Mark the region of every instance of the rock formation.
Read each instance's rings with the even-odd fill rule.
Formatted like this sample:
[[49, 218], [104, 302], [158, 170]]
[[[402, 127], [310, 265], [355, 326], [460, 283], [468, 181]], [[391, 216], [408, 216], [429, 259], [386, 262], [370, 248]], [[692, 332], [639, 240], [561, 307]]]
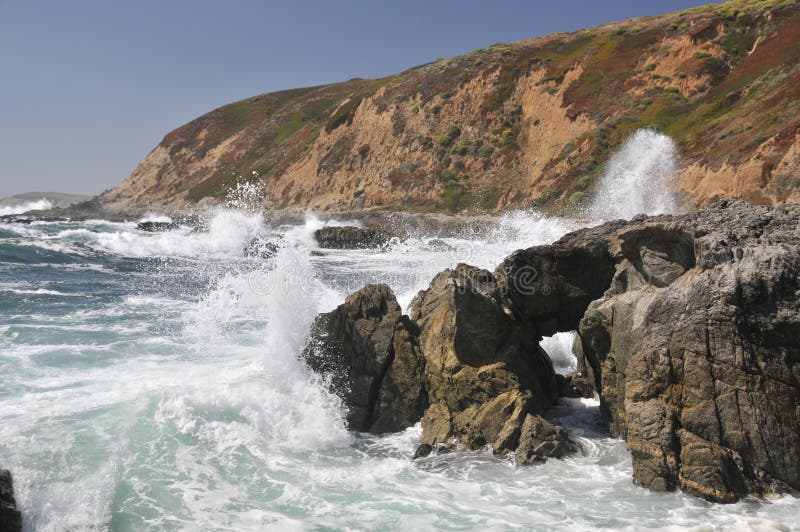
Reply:
[[[626, 439], [632, 454], [635, 483], [656, 490], [678, 489], [717, 502], [732, 502], [747, 496], [800, 489], [800, 205], [757, 207], [741, 202], [721, 201], [704, 210], [680, 216], [636, 217], [574, 232], [551, 245], [520, 250], [504, 260], [494, 273], [464, 265], [442, 272], [413, 300], [410, 319], [403, 316], [387, 286], [364, 288], [333, 313], [321, 316], [313, 336], [324, 349], [308, 359], [314, 369], [342, 371], [349, 377], [338, 382], [354, 415], [351, 427], [376, 431], [375, 419], [388, 416], [398, 422], [381, 425], [380, 430], [400, 430], [422, 418], [423, 434], [418, 456], [439, 447], [474, 448], [489, 445], [497, 452], [515, 451], [518, 463], [529, 463], [575, 450], [565, 431], [540, 417], [559, 395], [588, 395], [593, 387], [601, 399], [601, 411], [613, 435]], [[581, 374], [558, 378], [538, 343], [542, 336], [577, 329], [576, 351]]]
[[495, 452], [513, 451], [519, 446], [523, 426], [528, 418], [542, 414], [557, 398], [558, 388], [551, 362], [538, 344], [540, 338], [526, 330], [502, 305], [497, 281], [491, 272], [461, 264], [453, 270], [445, 270], [434, 278], [429, 288], [417, 295], [412, 303], [411, 316], [420, 329], [420, 347], [425, 358], [425, 374], [430, 406], [422, 419], [422, 445], [428, 448], [457, 445], [469, 449], [490, 445]]
[[551, 246], [541, 246], [514, 253], [497, 269], [512, 309], [544, 334], [574, 329], [579, 331], [579, 369], [586, 372], [600, 396], [602, 411], [613, 434], [626, 439], [633, 455], [635, 483], [657, 490], [680, 489], [713, 501], [732, 502], [748, 494], [760, 495], [776, 489], [800, 490], [800, 279], [800, 208], [796, 205], [769, 208], [724, 201], [708, 209], [685, 216], [638, 217], [630, 222], [615, 222], [570, 234]]
[[312, 341], [304, 352], [304, 358], [311, 369], [327, 376], [333, 389], [341, 395], [348, 410], [346, 420], [349, 428], [353, 430], [381, 433], [403, 430], [419, 420], [427, 404], [423, 378], [423, 362], [417, 344], [415, 326], [403, 315], [394, 295], [387, 285], [368, 285], [347, 298], [345, 302], [332, 312], [319, 315], [312, 328]]
[[312, 340], [304, 354], [306, 362], [314, 370], [329, 377], [332, 387], [343, 399], [348, 408], [347, 423], [351, 429], [378, 433], [402, 430], [422, 419], [423, 435], [417, 455], [422, 456], [436, 449], [476, 449], [489, 445], [497, 453], [525, 449], [517, 454], [521, 463], [528, 463], [577, 449], [564, 430], [539, 418], [558, 396], [558, 384], [549, 359], [538, 345], [538, 337], [531, 336], [502, 306], [493, 273], [460, 264], [455, 270], [445, 270], [413, 301], [412, 320], [404, 315], [387, 285], [368, 285], [347, 298], [345, 303], [330, 313], [319, 315], [312, 329]]
[[0, 469], [0, 532], [20, 532], [22, 528], [21, 514], [17, 508], [14, 493], [12, 477], [9, 471]]
[[389, 236], [385, 233], [379, 230], [362, 228], [353, 226], [329, 226], [318, 229], [314, 232], [314, 236], [320, 247], [331, 249], [354, 249], [377, 248], [386, 245], [389, 240]]

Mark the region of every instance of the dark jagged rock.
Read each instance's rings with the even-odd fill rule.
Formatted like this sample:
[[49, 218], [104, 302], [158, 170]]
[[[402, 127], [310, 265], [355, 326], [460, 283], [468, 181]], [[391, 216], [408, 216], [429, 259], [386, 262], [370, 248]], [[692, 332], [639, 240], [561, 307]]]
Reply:
[[516, 450], [520, 445], [529, 445], [524, 440], [523, 425], [528, 416], [542, 414], [555, 400], [558, 394], [558, 387], [551, 362], [538, 343], [540, 338], [533, 336], [503, 308], [497, 281], [490, 272], [462, 264], [451, 270], [445, 270], [436, 276], [428, 289], [418, 294], [412, 304], [411, 316], [420, 328], [420, 347], [425, 358], [425, 375], [430, 405], [422, 419], [423, 434], [419, 455], [436, 448], [463, 448], [474, 449], [489, 445], [497, 453]]
[[137, 229], [148, 232], [155, 232], [168, 231], [173, 230], [179, 228], [179, 225], [177, 223], [169, 222], [147, 221], [143, 222], [139, 222], [137, 225]]
[[776, 490], [798, 491], [800, 483], [800, 207], [793, 205], [771, 208], [724, 201], [696, 213], [678, 216], [638, 217], [629, 222], [615, 222], [570, 234], [551, 246], [541, 246], [514, 253], [497, 271], [510, 309], [542, 334], [579, 329], [579, 367], [600, 394], [602, 411], [613, 434], [626, 439], [634, 460], [634, 482], [658, 491], [679, 488], [712, 501], [733, 502], [749, 494], [760, 495]]
[[0, 223], [17, 224], [22, 224], [27, 225], [33, 223], [34, 219], [29, 217], [25, 217], [17, 215], [4, 215], [0, 217]]
[[243, 250], [243, 254], [247, 257], [266, 259], [273, 258], [280, 248], [280, 246], [276, 243], [260, 237], [257, 237], [250, 240]]
[[319, 315], [312, 328], [311, 341], [304, 354], [307, 365], [315, 371], [329, 376], [333, 390], [342, 397], [348, 409], [347, 424], [353, 430], [377, 433], [392, 432], [402, 430], [417, 423], [427, 405], [423, 379], [423, 361], [418, 349], [415, 327], [402, 312], [390, 288], [385, 285], [368, 285], [347, 298], [345, 302], [332, 312]]
[[315, 231], [314, 236], [320, 247], [330, 249], [358, 249], [379, 248], [386, 245], [389, 240], [389, 236], [380, 230], [356, 227], [354, 226], [327, 226]]
[[22, 528], [21, 514], [17, 507], [14, 493], [12, 476], [8, 470], [0, 470], [0, 532], [20, 532]]

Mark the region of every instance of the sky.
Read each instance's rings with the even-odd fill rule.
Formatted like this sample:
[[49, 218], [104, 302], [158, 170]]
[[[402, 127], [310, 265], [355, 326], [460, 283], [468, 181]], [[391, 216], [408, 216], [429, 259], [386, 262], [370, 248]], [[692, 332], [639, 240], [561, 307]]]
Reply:
[[437, 59], [465, 53], [498, 42], [509, 42], [560, 31], [568, 31], [624, 19], [685, 9], [708, 1], [577, 0], [543, 1], [527, 0], [408, 0], [392, 2], [343, 0], [331, 1], [175, 0], [119, 2], [94, 0], [0, 0], [0, 197], [34, 190], [95, 194], [122, 182], [166, 133], [200, 115], [229, 102], [270, 91], [361, 78], [380, 77]]

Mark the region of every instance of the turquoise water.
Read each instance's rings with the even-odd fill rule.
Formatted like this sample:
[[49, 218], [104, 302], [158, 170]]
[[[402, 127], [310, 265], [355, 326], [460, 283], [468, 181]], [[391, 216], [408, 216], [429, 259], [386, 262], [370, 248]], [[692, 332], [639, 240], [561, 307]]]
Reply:
[[[315, 247], [310, 233], [321, 223], [312, 218], [299, 227], [270, 227], [259, 215], [219, 210], [201, 232], [186, 228], [157, 235], [136, 230], [134, 223], [87, 222], [0, 226], [0, 466], [12, 470], [27, 530], [316, 530], [361, 529], [402, 530], [651, 528], [656, 527], [798, 529], [800, 504], [791, 497], [721, 506], [676, 494], [655, 494], [632, 485], [630, 457], [623, 443], [603, 432], [595, 401], [570, 401], [550, 413], [566, 425], [583, 447], [583, 453], [539, 466], [518, 468], [509, 457], [495, 457], [488, 451], [412, 459], [420, 428], [382, 437], [356, 435], [343, 429], [341, 403], [297, 360], [313, 316], [340, 303], [346, 294], [367, 282], [388, 282], [404, 306], [440, 269], [464, 261], [491, 269], [514, 249], [555, 240], [575, 224], [524, 212], [504, 216], [488, 234], [445, 239], [454, 249], [438, 252], [425, 236], [394, 244], [386, 251], [323, 251]], [[282, 243], [278, 256], [267, 261], [242, 257], [243, 245], [257, 234]], [[567, 334], [545, 342], [557, 366], [565, 371], [573, 364]]]

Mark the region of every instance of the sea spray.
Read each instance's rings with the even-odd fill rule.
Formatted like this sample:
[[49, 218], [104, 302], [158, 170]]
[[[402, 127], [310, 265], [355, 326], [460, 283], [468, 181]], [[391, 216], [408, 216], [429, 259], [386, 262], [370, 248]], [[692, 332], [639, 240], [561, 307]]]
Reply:
[[677, 212], [677, 204], [673, 189], [673, 181], [677, 172], [677, 148], [671, 138], [652, 129], [639, 129], [630, 136], [610, 159], [605, 170], [598, 183], [589, 213], [591, 219], [596, 222], [618, 219], [629, 219], [638, 214], [656, 215]]
[[44, 210], [52, 208], [52, 203], [44, 197], [43, 199], [32, 201], [22, 202], [12, 205], [0, 206], [0, 216], [12, 215], [22, 213], [33, 210]]

